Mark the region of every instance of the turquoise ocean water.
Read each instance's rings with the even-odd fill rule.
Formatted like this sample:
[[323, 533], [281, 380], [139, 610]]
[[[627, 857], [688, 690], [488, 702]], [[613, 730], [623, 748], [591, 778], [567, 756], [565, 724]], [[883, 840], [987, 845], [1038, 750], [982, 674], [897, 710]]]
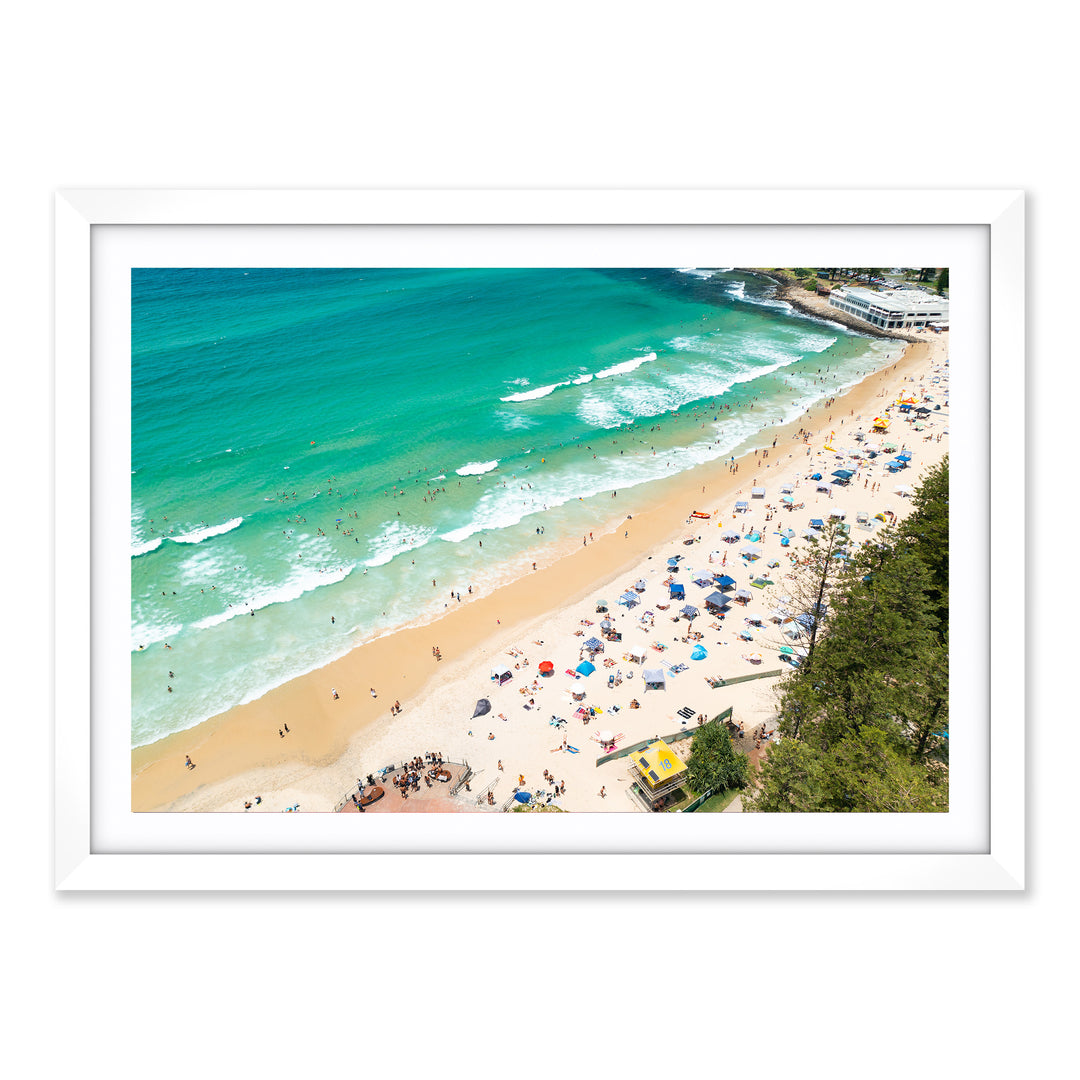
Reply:
[[133, 747], [193, 725], [406, 623], [443, 614], [453, 592], [488, 592], [572, 538], [629, 508], [628, 490], [709, 460], [772, 443], [761, 425], [782, 422], [886, 363], [899, 344], [852, 333], [834, 323], [802, 317], [774, 298], [767, 280], [727, 270], [675, 269], [139, 269], [132, 273], [131, 637]]

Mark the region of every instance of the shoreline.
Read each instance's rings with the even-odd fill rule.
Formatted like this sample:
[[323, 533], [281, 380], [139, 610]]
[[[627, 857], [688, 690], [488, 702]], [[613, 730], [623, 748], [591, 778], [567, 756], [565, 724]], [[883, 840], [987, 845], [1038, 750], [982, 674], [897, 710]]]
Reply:
[[[379, 747], [390, 747], [408, 726], [404, 719], [444, 684], [456, 681], [465, 667], [494, 658], [529, 626], [591, 597], [615, 598], [614, 582], [667, 543], [680, 539], [690, 531], [683, 521], [692, 509], [709, 510], [775, 469], [795, 463], [794, 450], [763, 467], [751, 452], [738, 459], [740, 473], [733, 473], [722, 458], [672, 476], [642, 498], [629, 497], [591, 543], [426, 624], [403, 629], [358, 646], [343, 657], [190, 728], [132, 751], [132, 810], [137, 811], [235, 809], [238, 791], [270, 790], [302, 795], [308, 809], [329, 808], [353, 784], [353, 778], [380, 766]], [[765, 429], [781, 451], [800, 427], [819, 432], [837, 412], [865, 413], [887, 385], [909, 376], [938, 351], [931, 340], [908, 345], [899, 359], [869, 375], [828, 405], [823, 403], [785, 425]], [[440, 744], [435, 732], [411, 752], [437, 748], [450, 756], [454, 748]], [[403, 713], [391, 717], [388, 706], [400, 699]], [[194, 771], [184, 768], [185, 754], [197, 762]], [[442, 662], [431, 656], [434, 643], [441, 647]], [[284, 722], [290, 725], [288, 737], [278, 735]], [[327, 801], [327, 782], [338, 792]], [[395, 672], [390, 681], [376, 673]]]

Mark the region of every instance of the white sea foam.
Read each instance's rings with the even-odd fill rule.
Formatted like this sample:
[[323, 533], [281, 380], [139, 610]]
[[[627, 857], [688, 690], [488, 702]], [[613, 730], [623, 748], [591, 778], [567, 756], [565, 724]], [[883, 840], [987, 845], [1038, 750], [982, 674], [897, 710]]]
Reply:
[[569, 385], [568, 381], [553, 384], [499, 398], [504, 402], [518, 402], [536, 399], [548, 396], [558, 388]]
[[656, 360], [657, 355], [654, 351], [648, 354], [625, 361], [595, 373], [595, 378], [600, 379], [607, 378], [615, 375], [624, 374], [635, 370], [644, 363]]
[[217, 526], [210, 526], [177, 536], [167, 537], [175, 543], [196, 544], [206, 539], [229, 532], [239, 527], [243, 521], [243, 517], [237, 517]]
[[152, 622], [138, 623], [133, 622], [131, 630], [131, 652], [140, 651], [141, 647], [166, 642], [171, 638], [175, 638], [183, 629], [183, 625], [178, 623], [161, 624]]
[[697, 268], [677, 268], [676, 272], [699, 278], [706, 279], [711, 278], [717, 271], [713, 269]]
[[331, 569], [320, 569], [313, 567], [296, 570], [284, 583], [265, 587], [245, 602], [235, 603], [224, 611], [204, 618], [192, 624], [194, 628], [205, 629], [218, 625], [238, 616], [247, 616], [253, 611], [258, 611], [275, 604], [290, 602], [313, 590], [345, 580], [354, 569], [350, 566]]
[[586, 373], [575, 379], [571, 380], [572, 384], [577, 385], [581, 385], [589, 382], [594, 378], [593, 374]]
[[396, 556], [424, 546], [436, 531], [433, 527], [409, 525], [397, 518], [391, 521], [382, 523], [380, 534], [372, 539], [369, 544], [369, 557], [364, 562], [364, 566], [373, 567], [386, 565]]
[[130, 557], [134, 558], [155, 550], [163, 544], [163, 538], [159, 537], [155, 539], [143, 542], [133, 542], [130, 552]]
[[484, 474], [495, 469], [499, 463], [497, 459], [492, 461], [481, 463], [471, 462], [455, 470], [457, 474], [463, 476]]

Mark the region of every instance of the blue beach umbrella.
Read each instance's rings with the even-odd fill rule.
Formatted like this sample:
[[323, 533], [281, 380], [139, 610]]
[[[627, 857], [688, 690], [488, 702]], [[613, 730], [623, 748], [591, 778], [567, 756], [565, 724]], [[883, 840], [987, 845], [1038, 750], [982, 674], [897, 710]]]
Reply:
[[528, 803], [531, 799], [531, 793], [526, 791], [520, 791], [514, 794], [514, 799], [518, 802], [523, 804]]

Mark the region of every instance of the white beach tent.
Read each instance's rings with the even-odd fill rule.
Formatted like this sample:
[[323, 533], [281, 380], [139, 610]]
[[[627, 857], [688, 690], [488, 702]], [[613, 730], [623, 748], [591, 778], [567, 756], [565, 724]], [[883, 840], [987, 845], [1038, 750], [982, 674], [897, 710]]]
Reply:
[[491, 669], [491, 680], [496, 682], [501, 686], [507, 681], [511, 680], [513, 676], [511, 670], [507, 667], [501, 665]]
[[646, 689], [666, 689], [666, 678], [663, 669], [644, 669], [642, 676]]

